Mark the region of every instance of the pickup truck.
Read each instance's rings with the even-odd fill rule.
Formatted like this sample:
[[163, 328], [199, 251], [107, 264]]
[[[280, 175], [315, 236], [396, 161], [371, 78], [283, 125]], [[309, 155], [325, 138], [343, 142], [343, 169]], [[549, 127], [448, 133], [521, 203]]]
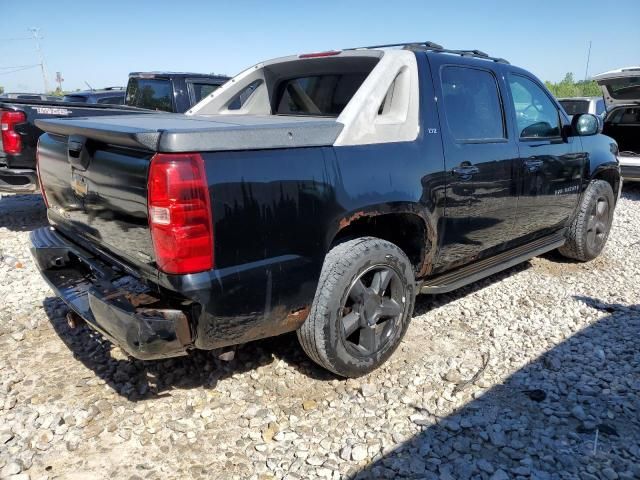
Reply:
[[581, 262], [598, 257], [607, 240], [621, 184], [615, 141], [598, 133], [598, 118], [589, 114], [575, 116], [571, 122], [555, 99], [533, 74], [478, 51], [449, 50], [428, 42], [289, 56], [261, 63], [241, 73], [183, 115], [169, 114], [36, 121], [45, 132], [38, 147], [41, 184], [51, 226], [31, 232], [31, 251], [45, 280], [70, 308], [70, 324], [83, 320], [135, 358], [152, 359], [182, 355], [194, 349], [215, 350], [296, 330], [303, 349], [316, 363], [341, 376], [354, 377], [366, 374], [385, 362], [401, 341], [411, 318], [416, 294], [445, 293], [551, 250]]
[[130, 73], [125, 96], [125, 105], [170, 112], [183, 113], [189, 109], [229, 80], [229, 77], [223, 75], [180, 72], [136, 72]]
[[43, 132], [35, 124], [36, 119], [47, 118], [90, 117], [108, 115], [127, 115], [133, 113], [153, 113], [149, 110], [180, 112], [184, 112], [229, 79], [223, 76], [192, 73], [154, 72], [135, 72], [130, 75], [126, 92], [114, 88], [71, 93], [65, 96], [62, 101], [43, 101], [31, 99], [0, 99], [0, 120], [2, 127], [0, 142], [0, 192], [28, 193], [38, 191], [38, 182], [35, 169], [36, 163], [35, 153], [38, 139]]
[[123, 105], [125, 102], [125, 90], [121, 87], [107, 87], [102, 89], [93, 89], [85, 91], [77, 91], [66, 94], [61, 99], [63, 102], [89, 104], [100, 104]]

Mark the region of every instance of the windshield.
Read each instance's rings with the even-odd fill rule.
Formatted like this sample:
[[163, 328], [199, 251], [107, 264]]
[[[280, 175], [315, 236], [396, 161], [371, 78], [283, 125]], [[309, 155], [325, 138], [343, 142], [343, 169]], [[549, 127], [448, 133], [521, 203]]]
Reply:
[[559, 102], [562, 106], [568, 115], [573, 115], [589, 113], [589, 101], [583, 100], [560, 100]]
[[171, 97], [172, 89], [169, 79], [150, 79], [133, 77], [129, 79], [127, 87], [125, 104], [131, 106], [155, 110], [167, 111], [169, 112], [173, 111]]

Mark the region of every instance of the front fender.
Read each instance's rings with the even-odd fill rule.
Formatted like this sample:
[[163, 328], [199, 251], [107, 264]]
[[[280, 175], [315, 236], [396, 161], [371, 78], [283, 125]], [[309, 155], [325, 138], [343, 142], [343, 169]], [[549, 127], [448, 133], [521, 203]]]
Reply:
[[619, 162], [617, 157], [618, 149], [617, 143], [611, 138], [601, 134], [581, 138], [584, 151], [587, 152], [587, 165], [585, 165], [585, 172], [582, 191], [584, 192], [591, 181], [597, 179], [608, 181], [611, 185], [617, 201], [621, 187], [621, 174]]

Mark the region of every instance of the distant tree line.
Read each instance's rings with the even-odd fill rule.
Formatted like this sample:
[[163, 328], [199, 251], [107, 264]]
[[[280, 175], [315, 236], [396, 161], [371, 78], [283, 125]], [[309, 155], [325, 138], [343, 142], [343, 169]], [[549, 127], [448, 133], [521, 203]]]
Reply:
[[558, 98], [588, 96], [602, 96], [602, 90], [594, 80], [586, 80], [575, 81], [573, 73], [569, 72], [565, 76], [563, 80], [555, 83], [546, 81], [545, 84], [550, 91]]

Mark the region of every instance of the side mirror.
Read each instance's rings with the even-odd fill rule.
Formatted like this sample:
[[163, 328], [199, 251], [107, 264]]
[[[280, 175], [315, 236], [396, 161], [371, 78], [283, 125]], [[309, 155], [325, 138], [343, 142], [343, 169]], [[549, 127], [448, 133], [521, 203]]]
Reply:
[[599, 118], [592, 114], [582, 114], [578, 115], [574, 115], [572, 119], [572, 129], [575, 135], [582, 136], [587, 136], [594, 135], [599, 133], [600, 127], [600, 123], [598, 119]]

